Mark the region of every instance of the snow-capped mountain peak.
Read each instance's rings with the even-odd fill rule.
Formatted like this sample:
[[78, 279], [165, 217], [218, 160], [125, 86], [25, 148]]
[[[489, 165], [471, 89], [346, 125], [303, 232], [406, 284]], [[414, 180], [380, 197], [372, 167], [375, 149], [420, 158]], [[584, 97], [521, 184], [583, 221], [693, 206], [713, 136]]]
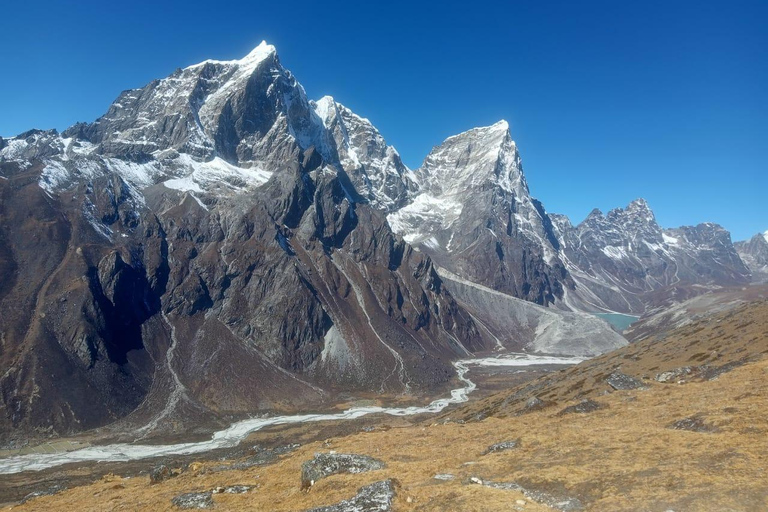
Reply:
[[[552, 301], [559, 292], [560, 263], [557, 259], [557, 239], [552, 229], [552, 224], [540, 203], [530, 196], [518, 149], [510, 134], [508, 122], [502, 120], [490, 126], [474, 128], [450, 137], [431, 151], [417, 171], [420, 189], [409, 204], [388, 216], [389, 224], [408, 241], [428, 253], [442, 266], [453, 272], [468, 275], [474, 280], [511, 294], [544, 304]], [[528, 278], [530, 283], [522, 284]]]
[[263, 41], [258, 45], [242, 59], [229, 60], [225, 61], [212, 59], [207, 59], [199, 63], [189, 66], [184, 69], [193, 69], [198, 68], [207, 64], [222, 65], [232, 65], [237, 66], [242, 69], [255, 69], [262, 61], [271, 56], [277, 54], [275, 46], [269, 44], [265, 41]]
[[503, 120], [490, 126], [474, 128], [462, 133], [447, 138], [443, 143], [432, 150], [416, 173], [422, 185], [422, 189], [435, 196], [463, 194], [472, 189], [489, 185], [497, 186], [520, 197], [528, 194], [528, 187], [522, 172], [521, 160], [516, 145], [511, 136], [508, 123]]

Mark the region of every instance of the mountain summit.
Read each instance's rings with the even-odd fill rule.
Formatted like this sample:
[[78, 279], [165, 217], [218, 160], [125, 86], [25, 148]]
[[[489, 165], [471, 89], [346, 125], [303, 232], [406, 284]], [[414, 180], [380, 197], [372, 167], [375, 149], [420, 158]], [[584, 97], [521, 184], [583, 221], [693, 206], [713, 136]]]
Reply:
[[475, 128], [447, 139], [431, 151], [415, 174], [418, 178], [419, 188], [408, 205], [387, 217], [393, 229], [404, 236], [405, 240], [431, 255], [438, 264], [452, 272], [489, 287], [542, 304], [548, 304], [563, 295], [562, 282], [567, 280], [564, 269], [556, 258], [557, 242], [549, 227], [549, 221], [541, 204], [531, 197], [523, 172], [521, 158], [505, 120], [488, 127]]

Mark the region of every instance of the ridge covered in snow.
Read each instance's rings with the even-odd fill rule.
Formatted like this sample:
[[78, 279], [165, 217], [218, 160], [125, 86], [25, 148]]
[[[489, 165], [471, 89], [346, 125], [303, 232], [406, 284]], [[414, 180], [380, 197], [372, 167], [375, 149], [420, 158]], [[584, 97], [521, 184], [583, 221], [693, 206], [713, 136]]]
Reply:
[[[281, 64], [275, 47], [263, 42], [240, 60], [207, 60], [175, 71], [168, 77], [122, 93], [103, 116], [91, 124], [78, 124], [63, 132], [34, 130], [0, 141], [0, 161], [15, 161], [23, 169], [38, 159], [45, 164], [38, 183], [49, 195], [98, 176], [119, 175], [137, 204], [144, 204], [143, 191], [155, 186], [206, 197], [205, 204], [261, 187], [301, 152], [314, 148], [322, 157], [326, 172], [342, 173], [354, 190], [343, 190], [349, 202], [360, 200], [385, 213], [391, 229], [450, 271], [515, 296], [568, 309], [642, 312], [646, 308], [639, 296], [680, 283], [711, 284], [742, 282], [748, 272], [734, 251], [727, 231], [713, 224], [662, 230], [645, 200], [639, 199], [605, 214], [596, 209], [576, 227], [566, 217], [547, 213], [542, 204], [531, 196], [518, 151], [506, 120], [451, 136], [431, 150], [419, 168], [411, 171], [371, 122], [329, 96], [310, 102], [301, 84]], [[768, 231], [760, 236], [768, 241]]]

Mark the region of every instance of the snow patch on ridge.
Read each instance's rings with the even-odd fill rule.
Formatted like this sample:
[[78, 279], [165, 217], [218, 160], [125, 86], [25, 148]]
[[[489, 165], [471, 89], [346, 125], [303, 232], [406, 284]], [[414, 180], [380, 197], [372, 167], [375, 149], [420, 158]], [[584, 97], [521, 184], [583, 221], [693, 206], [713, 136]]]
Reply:
[[175, 160], [188, 173], [182, 177], [170, 179], [163, 182], [166, 187], [182, 191], [201, 193], [215, 187], [223, 187], [230, 190], [237, 191], [260, 186], [267, 182], [273, 173], [257, 168], [246, 168], [238, 167], [218, 157], [208, 162], [198, 162], [188, 155], [182, 154]]
[[679, 239], [666, 234], [667, 233], [662, 233], [663, 242], [670, 246], [679, 246]]

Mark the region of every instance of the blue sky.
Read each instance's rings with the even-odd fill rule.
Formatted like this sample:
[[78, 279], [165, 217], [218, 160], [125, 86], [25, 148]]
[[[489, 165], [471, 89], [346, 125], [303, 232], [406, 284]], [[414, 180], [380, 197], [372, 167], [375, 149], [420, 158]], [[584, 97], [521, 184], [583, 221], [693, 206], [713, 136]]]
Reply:
[[208, 58], [227, 59], [242, 57], [263, 39], [277, 46], [282, 60], [315, 99], [328, 94], [371, 120], [410, 166], [417, 167], [430, 149], [449, 135], [505, 118], [520, 148], [529, 185], [549, 211], [564, 213], [577, 223], [594, 207], [606, 210], [645, 196], [664, 227], [708, 221], [721, 223], [739, 240], [768, 228], [768, 1], [695, 2], [653, 1], [400, 2], [362, 5], [358, 2], [248, 2], [244, 1], [126, 2], [39, 0], [4, 4], [0, 24], [0, 134], [12, 135], [33, 127], [61, 129], [77, 121], [96, 119], [123, 89], [139, 87], [176, 69]]

